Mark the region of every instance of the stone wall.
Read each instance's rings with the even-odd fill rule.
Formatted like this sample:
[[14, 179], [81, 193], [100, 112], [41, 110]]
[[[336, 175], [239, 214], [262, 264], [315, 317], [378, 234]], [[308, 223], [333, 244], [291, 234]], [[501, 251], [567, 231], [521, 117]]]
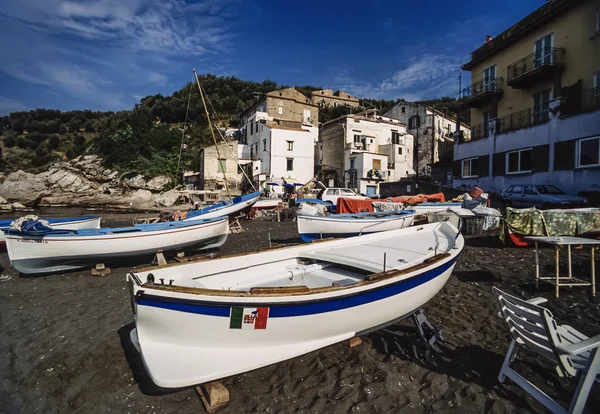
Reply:
[[345, 92], [341, 91], [335, 91], [328, 89], [324, 90], [316, 91], [312, 92], [312, 100], [313, 104], [318, 105], [323, 104], [329, 106], [344, 106], [359, 107], [359, 99]]
[[347, 119], [344, 118], [336, 122], [332, 122], [321, 126], [319, 133], [319, 139], [322, 150], [322, 164], [321, 168], [324, 173], [332, 171], [335, 171], [337, 181], [334, 185], [339, 186], [343, 185], [344, 175], [345, 134], [344, 127]]
[[[202, 168], [201, 173], [203, 174], [204, 190], [211, 190], [224, 189], [226, 179], [231, 193], [240, 194], [239, 189], [244, 177], [239, 171], [237, 161], [237, 140], [231, 140], [226, 143], [222, 142], [218, 144], [218, 153], [215, 145], [210, 146], [203, 149], [202, 158]], [[218, 171], [219, 165], [219, 159], [225, 159], [225, 174]]]
[[[266, 94], [266, 111], [269, 117], [276, 119], [298, 122], [300, 123], [304, 121], [304, 109], [310, 110], [310, 119], [312, 124], [318, 125], [318, 107], [312, 103], [310, 99], [298, 91], [294, 88], [287, 88], [278, 91], [274, 91]], [[283, 113], [279, 114], [278, 110], [279, 105], [283, 107]]]

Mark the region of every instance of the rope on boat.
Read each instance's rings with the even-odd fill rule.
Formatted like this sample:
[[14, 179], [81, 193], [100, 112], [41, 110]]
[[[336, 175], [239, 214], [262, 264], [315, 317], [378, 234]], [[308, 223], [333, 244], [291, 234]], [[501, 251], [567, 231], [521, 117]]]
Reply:
[[[249, 177], [241, 166], [237, 155], [237, 151], [235, 152], [227, 145], [227, 151], [235, 155], [236, 162], [238, 166], [238, 168], [251, 185], [254, 191], [256, 191], [256, 186], [255, 188], [253, 181]], [[210, 99], [207, 93], [206, 98], [216, 118], [218, 123], [221, 123], [221, 121], [216, 110], [214, 108]], [[227, 144], [227, 142], [225, 138], [219, 129], [216, 130], [225, 144]]]
[[182, 135], [179, 152], [178, 158], [176, 176], [177, 174], [177, 179], [179, 178], [179, 174], [180, 164], [182, 153], [183, 148], [186, 129], [186, 123], [188, 119], [190, 103], [191, 101], [192, 89], [192, 85], [190, 82], [189, 87], [189, 93], [187, 105], [185, 118], [184, 119]]
[[[211, 118], [208, 111], [205, 100], [203, 91], [198, 78], [195, 68], [193, 70], [196, 82], [198, 87], [208, 121], [211, 133], [216, 150], [219, 163], [221, 159], [219, 149], [212, 124]], [[223, 169], [224, 181], [226, 190], [231, 202], [233, 202], [233, 198], [232, 198], [225, 170], [226, 168]]]

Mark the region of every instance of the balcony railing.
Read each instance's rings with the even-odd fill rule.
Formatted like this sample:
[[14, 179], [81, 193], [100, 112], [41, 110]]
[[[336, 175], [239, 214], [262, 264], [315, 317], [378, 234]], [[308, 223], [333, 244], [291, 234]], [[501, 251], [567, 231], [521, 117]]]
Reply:
[[600, 109], [600, 86], [595, 88], [584, 91], [583, 94], [582, 111], [591, 111], [596, 109]]
[[549, 109], [530, 108], [525, 110], [519, 111], [498, 119], [496, 123], [496, 134], [506, 133], [512, 131], [543, 123], [549, 121]]
[[489, 135], [489, 124], [490, 123], [486, 122], [481, 124], [471, 126], [471, 141], [473, 141], [488, 137]]
[[503, 78], [488, 78], [475, 82], [468, 87], [462, 90], [462, 97], [466, 99], [470, 99], [478, 96], [484, 93], [489, 92], [502, 92]]
[[564, 65], [564, 49], [560, 48], [551, 48], [543, 48], [508, 66], [507, 79], [507, 84], [514, 87], [519, 86], [518, 83], [531, 75], [535, 73], [539, 73], [554, 69], [554, 70], [561, 69]]

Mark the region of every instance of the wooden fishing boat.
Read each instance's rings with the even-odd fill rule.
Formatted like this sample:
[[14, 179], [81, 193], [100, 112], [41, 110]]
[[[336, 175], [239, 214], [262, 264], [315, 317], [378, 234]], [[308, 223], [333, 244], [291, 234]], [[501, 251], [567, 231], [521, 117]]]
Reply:
[[[41, 219], [48, 221], [50, 226], [54, 229], [61, 230], [77, 230], [89, 228], [93, 229], [96, 228], [100, 228], [101, 217], [91, 216], [83, 216], [85, 217], [65, 218], [57, 218]], [[10, 226], [14, 220], [0, 220], [0, 245], [5, 244], [5, 236], [4, 231], [9, 230]]]
[[377, 213], [335, 214], [327, 216], [297, 215], [297, 221], [299, 235], [303, 241], [309, 242], [315, 240], [332, 237], [349, 237], [372, 233], [404, 228], [411, 226], [414, 222], [415, 214], [415, 210], [401, 210], [393, 212]]
[[298, 356], [318, 349], [383, 327], [411, 315], [440, 291], [449, 278], [465, 242], [455, 227], [448, 223], [434, 223], [351, 238], [299, 245], [250, 254], [134, 270], [127, 275], [136, 327], [130, 334], [132, 342], [140, 352], [149, 375], [158, 386], [170, 388], [188, 386], [234, 375]]
[[54, 230], [38, 232], [21, 232], [9, 230], [6, 236], [7, 249], [11, 265], [21, 273], [30, 274], [67, 271], [101, 263], [108, 263], [120, 259], [144, 256], [152, 257], [158, 250], [168, 251], [194, 247], [203, 249], [219, 247], [225, 242], [228, 234], [228, 221], [226, 217], [188, 222], [182, 221], [138, 225], [131, 227], [73, 230]]
[[233, 216], [247, 209], [249, 209], [257, 202], [260, 197], [260, 191], [246, 195], [233, 197], [232, 200], [219, 203], [201, 209], [188, 212], [184, 221], [199, 220], [225, 216]]

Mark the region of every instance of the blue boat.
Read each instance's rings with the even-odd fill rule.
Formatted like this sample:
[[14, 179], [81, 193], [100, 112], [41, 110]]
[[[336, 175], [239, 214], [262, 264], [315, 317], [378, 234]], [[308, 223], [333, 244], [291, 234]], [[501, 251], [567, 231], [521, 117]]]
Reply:
[[151, 258], [158, 250], [169, 251], [187, 248], [205, 249], [219, 247], [226, 241], [228, 233], [228, 217], [218, 217], [212, 219], [189, 221], [179, 221], [151, 224], [143, 224], [129, 227], [73, 230], [61, 230], [37, 228], [33, 231], [23, 232], [9, 229], [6, 234], [6, 245], [11, 265], [20, 272], [26, 274], [57, 272], [66, 271], [102, 263], [106, 263], [145, 256]]
[[327, 238], [349, 237], [409, 227], [414, 223], [415, 210], [400, 210], [395, 212], [375, 213], [371, 212], [365, 213], [343, 214], [337, 214], [326, 216], [297, 215], [298, 230], [300, 238], [306, 242]]

